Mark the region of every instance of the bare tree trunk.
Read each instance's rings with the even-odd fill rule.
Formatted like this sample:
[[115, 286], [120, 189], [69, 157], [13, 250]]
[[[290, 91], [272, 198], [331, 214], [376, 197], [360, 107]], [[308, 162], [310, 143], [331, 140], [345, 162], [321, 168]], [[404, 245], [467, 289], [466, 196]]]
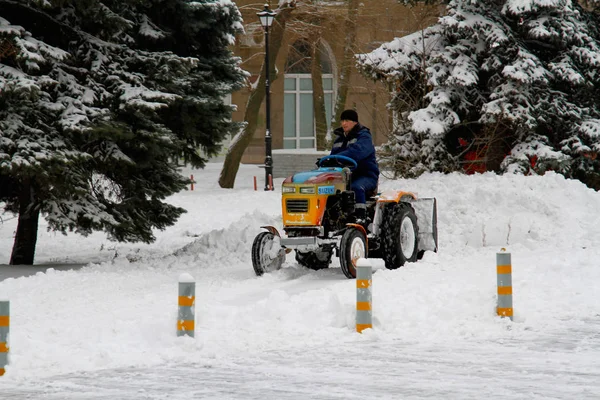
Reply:
[[371, 126], [370, 124], [372, 137], [373, 142], [376, 143], [380, 133], [375, 130], [378, 115], [377, 104], [377, 82], [372, 82], [371, 97]]
[[[257, 125], [257, 121], [260, 108], [265, 97], [265, 90], [266, 76], [265, 72], [266, 66], [263, 61], [260, 78], [258, 83], [250, 95], [246, 105], [244, 116], [244, 120], [246, 124], [245, 128], [234, 139], [225, 157], [223, 168], [220, 174], [219, 182], [220, 188], [233, 188], [235, 180], [243, 154], [253, 139]], [[282, 9], [279, 9], [273, 25], [269, 30], [269, 75], [271, 84], [277, 77], [275, 71], [275, 62], [283, 41], [286, 23], [289, 19], [294, 6], [293, 5]]]
[[24, 182], [19, 195], [19, 214], [17, 230], [9, 264], [12, 265], [33, 265], [35, 255], [39, 217], [40, 213], [39, 209], [36, 205], [34, 200], [35, 196], [34, 189], [31, 182]]
[[514, 131], [511, 127], [510, 123], [506, 123], [500, 119], [494, 126], [485, 126], [481, 132], [481, 140], [485, 143], [482, 147], [481, 153], [484, 153], [485, 169], [488, 171], [492, 171], [496, 172], [500, 171], [501, 163], [515, 144]]
[[344, 51], [342, 63], [340, 70], [340, 74], [337, 97], [331, 123], [331, 129], [337, 127], [340, 123], [339, 117], [341, 113], [345, 108], [349, 87], [352, 69], [354, 64], [354, 54], [356, 46], [358, 11], [359, 0], [348, 0], [348, 15], [345, 26], [345, 35]]
[[315, 40], [311, 41], [313, 45], [312, 52], [311, 75], [313, 87], [313, 109], [315, 118], [316, 136], [316, 146], [317, 150], [325, 150], [327, 145], [326, 138], [328, 124], [327, 123], [325, 106], [321, 63], [320, 38], [316, 37]]

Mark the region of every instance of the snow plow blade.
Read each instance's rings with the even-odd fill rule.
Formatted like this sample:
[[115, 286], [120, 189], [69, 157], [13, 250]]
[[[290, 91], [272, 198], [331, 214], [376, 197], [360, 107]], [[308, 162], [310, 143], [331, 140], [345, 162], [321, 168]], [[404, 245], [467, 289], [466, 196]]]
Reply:
[[419, 198], [411, 202], [417, 216], [418, 234], [418, 250], [427, 250], [437, 252], [438, 248], [437, 215], [437, 203], [436, 198]]

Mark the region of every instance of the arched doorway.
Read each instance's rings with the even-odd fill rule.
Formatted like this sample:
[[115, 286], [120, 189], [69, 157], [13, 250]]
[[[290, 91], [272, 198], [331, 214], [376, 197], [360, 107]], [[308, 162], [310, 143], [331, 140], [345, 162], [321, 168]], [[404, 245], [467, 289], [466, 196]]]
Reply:
[[[290, 48], [284, 72], [284, 131], [283, 149], [316, 149], [314, 106], [313, 105], [313, 84], [311, 74], [311, 45], [305, 41], [297, 41]], [[331, 59], [324, 45], [320, 45], [320, 55], [325, 107], [327, 121], [331, 121], [334, 95], [334, 77]]]

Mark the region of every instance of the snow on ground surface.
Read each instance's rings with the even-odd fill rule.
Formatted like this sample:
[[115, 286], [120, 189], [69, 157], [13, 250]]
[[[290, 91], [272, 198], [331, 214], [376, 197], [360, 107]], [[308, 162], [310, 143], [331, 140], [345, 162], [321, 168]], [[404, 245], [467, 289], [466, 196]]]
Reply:
[[[599, 193], [552, 173], [539, 177], [480, 175], [473, 176], [430, 174], [415, 180], [381, 181], [380, 189], [407, 189], [438, 200], [439, 253], [427, 253], [422, 261], [392, 271], [384, 269], [381, 260], [373, 260], [373, 330], [355, 333], [355, 282], [344, 278], [336, 258], [330, 269], [314, 272], [299, 266], [290, 254], [282, 270], [260, 278], [254, 275], [250, 257], [251, 243], [263, 224], [281, 225], [280, 189], [274, 192], [254, 191], [252, 177], [256, 175], [262, 187], [262, 170], [254, 166], [241, 166], [235, 189], [221, 190], [216, 182], [222, 165], [215, 162], [202, 171], [183, 170], [197, 179], [196, 189], [173, 196], [170, 201], [189, 210], [175, 226], [157, 234], [157, 242], [151, 245], [111, 243], [100, 233], [87, 237], [50, 233], [40, 227], [36, 264], [87, 264], [79, 270], [63, 271], [53, 268], [30, 277], [10, 278], [0, 282], [0, 297], [11, 301], [10, 364], [0, 382], [1, 399], [414, 399], [482, 399], [493, 396], [504, 399], [600, 399], [600, 267]], [[196, 338], [175, 336], [178, 278], [187, 272], [196, 279]], [[503, 246], [512, 256], [515, 321], [496, 317], [496, 254]], [[0, 229], [0, 264], [8, 264], [16, 220], [5, 214]]]

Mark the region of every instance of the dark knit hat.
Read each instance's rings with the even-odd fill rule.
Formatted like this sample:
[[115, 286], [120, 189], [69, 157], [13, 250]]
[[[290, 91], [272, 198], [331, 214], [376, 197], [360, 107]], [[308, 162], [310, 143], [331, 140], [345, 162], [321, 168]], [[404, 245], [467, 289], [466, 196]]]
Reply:
[[358, 115], [356, 111], [349, 109], [347, 110], [345, 110], [341, 113], [340, 120], [347, 120], [351, 121], [358, 122]]

